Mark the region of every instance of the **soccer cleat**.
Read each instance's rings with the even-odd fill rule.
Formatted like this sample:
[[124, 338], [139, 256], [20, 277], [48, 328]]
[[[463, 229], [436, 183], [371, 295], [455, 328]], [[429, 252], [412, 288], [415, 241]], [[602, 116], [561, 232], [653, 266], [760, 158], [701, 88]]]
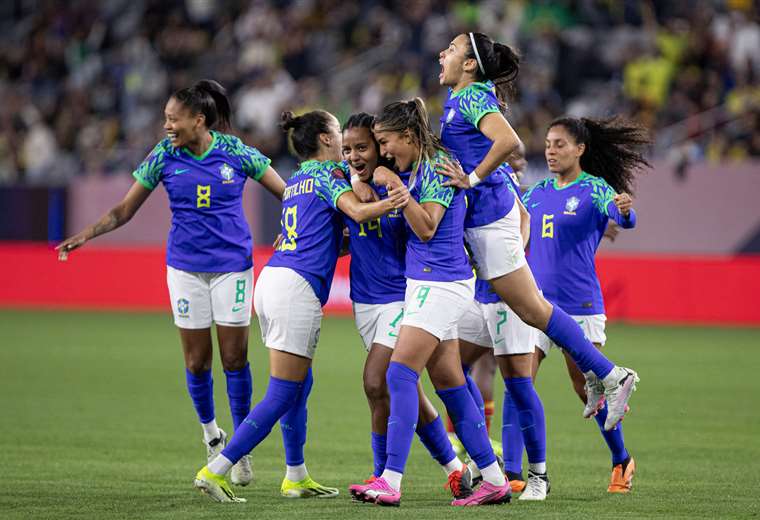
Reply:
[[540, 474], [529, 470], [527, 484], [518, 500], [535, 501], [541, 501], [545, 500], [550, 490], [550, 484], [546, 473]]
[[219, 429], [220, 436], [219, 437], [208, 442], [206, 442], [204, 438], [203, 442], [206, 447], [207, 455], [207, 463], [209, 463], [218, 455], [222, 452], [226, 445], [227, 435], [222, 429]]
[[639, 378], [635, 371], [625, 368], [616, 366], [611, 373], [604, 379], [609, 381], [605, 385], [604, 393], [607, 402], [608, 412], [604, 427], [606, 431], [612, 430], [624, 416], [626, 412], [628, 401], [635, 390]]
[[290, 481], [286, 477], [283, 481], [281, 487], [281, 495], [287, 498], [333, 498], [339, 495], [338, 489], [324, 486], [316, 482], [309, 475], [302, 480], [297, 482]]
[[630, 456], [627, 463], [618, 464], [613, 467], [610, 482], [608, 489], [608, 493], [629, 493], [632, 488], [632, 483], [635, 471], [635, 460]]
[[469, 467], [464, 463], [461, 470], [454, 471], [449, 475], [446, 484], [442, 487], [449, 490], [455, 499], [459, 499], [468, 497], [473, 494], [472, 483], [472, 476]]
[[236, 497], [230, 486], [223, 475], [218, 475], [211, 472], [206, 465], [196, 474], [194, 481], [194, 486], [203, 493], [213, 500], [219, 502], [230, 502], [239, 503], [246, 502], [246, 498]]
[[473, 494], [466, 498], [458, 499], [451, 502], [451, 506], [476, 506], [507, 503], [511, 500], [511, 492], [508, 480], [503, 486], [496, 486], [484, 480], [480, 486]]
[[230, 475], [230, 480], [233, 485], [246, 486], [252, 481], [253, 476], [250, 455], [245, 455], [231, 468]]
[[349, 486], [349, 491], [354, 501], [363, 502], [373, 502], [364, 496], [363, 492], [367, 487], [368, 484], [371, 484], [378, 479], [373, 473], [368, 479], [364, 480], [364, 484], [354, 484]]
[[586, 379], [585, 389], [587, 398], [587, 401], [583, 411], [583, 418], [589, 418], [596, 415], [603, 407], [605, 398], [604, 393], [604, 386], [602, 383], [593, 372], [589, 372], [584, 375]]
[[454, 451], [457, 456], [462, 456], [466, 454], [466, 450], [465, 450], [464, 446], [455, 433], [449, 431], [448, 437]]
[[362, 492], [363, 497], [362, 501], [369, 502], [373, 502], [378, 505], [385, 506], [398, 507], [400, 504], [401, 496], [400, 492], [393, 489], [384, 478], [380, 477], [369, 484], [365, 486]]
[[522, 474], [509, 471], [505, 471], [505, 476], [509, 481], [511, 489], [513, 493], [519, 493], [523, 491], [526, 486], [526, 483]]

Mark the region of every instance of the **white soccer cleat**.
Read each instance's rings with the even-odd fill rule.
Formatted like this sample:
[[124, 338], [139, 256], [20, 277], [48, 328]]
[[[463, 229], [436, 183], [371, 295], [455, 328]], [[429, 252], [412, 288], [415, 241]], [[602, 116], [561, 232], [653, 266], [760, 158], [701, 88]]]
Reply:
[[625, 414], [628, 408], [627, 405], [632, 394], [636, 389], [636, 383], [640, 381], [636, 372], [630, 369], [616, 366], [608, 376], [603, 380], [605, 397], [607, 402], [608, 412], [604, 427], [606, 431], [610, 431], [618, 424]]
[[583, 418], [589, 418], [596, 415], [603, 407], [605, 398], [604, 391], [604, 386], [602, 383], [594, 373], [590, 371], [584, 375], [586, 379], [585, 392], [586, 390], [587, 401], [583, 411]]
[[206, 447], [207, 453], [207, 463], [210, 463], [215, 457], [219, 455], [226, 446], [227, 434], [221, 429], [219, 429], [220, 435], [219, 437], [208, 442], [206, 442], [204, 438], [203, 443]]
[[533, 501], [541, 501], [545, 500], [550, 490], [550, 484], [546, 473], [539, 474], [529, 470], [527, 483], [522, 493], [519, 498], [519, 500]]
[[250, 455], [245, 455], [231, 468], [230, 475], [230, 480], [233, 485], [246, 486], [252, 481], [253, 477]]

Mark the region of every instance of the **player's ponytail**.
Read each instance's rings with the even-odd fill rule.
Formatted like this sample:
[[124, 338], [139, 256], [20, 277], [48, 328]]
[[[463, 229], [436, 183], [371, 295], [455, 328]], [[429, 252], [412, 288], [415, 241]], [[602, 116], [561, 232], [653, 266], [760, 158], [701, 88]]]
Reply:
[[329, 126], [332, 116], [330, 113], [323, 110], [315, 110], [296, 117], [292, 112], [288, 111], [282, 112], [280, 126], [289, 136], [292, 149], [300, 160], [307, 160], [317, 155], [319, 151], [319, 135], [329, 133]]
[[489, 80], [493, 82], [496, 88], [497, 97], [504, 107], [508, 100], [514, 96], [515, 90], [514, 84], [519, 72], [520, 59], [515, 50], [508, 46], [494, 41], [483, 33], [467, 33], [469, 44], [469, 48], [465, 55], [468, 58], [477, 60], [478, 65], [475, 76], [477, 81], [484, 81]]
[[172, 96], [192, 111], [193, 114], [203, 114], [205, 119], [206, 127], [210, 129], [215, 128], [223, 131], [231, 128], [231, 105], [227, 97], [225, 87], [213, 80], [204, 79], [199, 81], [191, 87], [182, 89], [176, 92]]
[[571, 135], [577, 144], [585, 144], [585, 149], [580, 158], [580, 165], [583, 171], [604, 179], [619, 193], [624, 192], [633, 194], [634, 177], [638, 173], [651, 166], [644, 155], [645, 149], [652, 141], [646, 129], [636, 123], [617, 117], [606, 119], [576, 118], [565, 117], [554, 120], [548, 128], [561, 126]]

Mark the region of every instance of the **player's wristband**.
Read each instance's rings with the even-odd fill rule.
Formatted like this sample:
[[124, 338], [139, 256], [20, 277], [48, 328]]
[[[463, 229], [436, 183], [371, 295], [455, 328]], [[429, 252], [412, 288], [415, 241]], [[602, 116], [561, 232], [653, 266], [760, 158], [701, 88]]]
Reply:
[[468, 177], [471, 188], [475, 186], [483, 180], [477, 175], [475, 171], [474, 171], [470, 173]]

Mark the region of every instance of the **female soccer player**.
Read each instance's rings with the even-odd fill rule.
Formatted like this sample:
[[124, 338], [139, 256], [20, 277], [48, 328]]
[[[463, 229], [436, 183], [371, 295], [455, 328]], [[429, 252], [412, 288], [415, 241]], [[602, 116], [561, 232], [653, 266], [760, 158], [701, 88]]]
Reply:
[[[270, 165], [270, 160], [254, 148], [246, 145], [237, 137], [212, 130], [229, 128], [231, 114], [230, 104], [223, 87], [215, 81], [202, 80], [173, 94], [166, 103], [164, 128], [167, 134], [133, 173], [135, 181], [123, 200], [93, 225], [57, 246], [61, 260], [88, 241], [123, 225], [131, 219], [159, 183], [163, 183], [169, 198], [172, 220], [167, 249], [167, 280], [175, 323], [178, 327], [185, 360], [187, 387], [202, 426], [208, 459], [215, 457], [225, 445], [227, 436], [216, 424], [213, 396], [211, 323], [216, 323], [220, 354], [227, 381], [227, 390], [234, 429], [238, 428], [250, 409], [252, 382], [247, 356], [248, 337], [252, 300], [252, 240], [242, 207], [243, 186], [248, 178], [256, 180], [280, 200], [286, 184]], [[251, 479], [250, 460], [245, 456], [233, 468], [231, 479], [234, 484], [247, 485]]]
[[[366, 484], [383, 475], [387, 458], [387, 425], [390, 409], [388, 390], [385, 378], [401, 324], [406, 286], [406, 279], [404, 275], [406, 240], [405, 220], [399, 211], [394, 211], [366, 224], [344, 218], [349, 231], [350, 271], [350, 290], [356, 324], [368, 353], [363, 372], [364, 389], [370, 408], [372, 429], [371, 442], [374, 459], [374, 472]], [[352, 184], [359, 190], [363, 188], [371, 190], [368, 200], [387, 197], [386, 186], [372, 182], [375, 171], [392, 167], [392, 163], [380, 155], [379, 146], [372, 133], [373, 116], [364, 112], [350, 116], [343, 128], [343, 157], [352, 172]], [[469, 469], [456, 456], [437, 411], [424, 394], [421, 384], [418, 384], [419, 414], [416, 431], [433, 458], [441, 465], [448, 477], [446, 486], [455, 498], [463, 498], [471, 494]], [[401, 182], [408, 183], [408, 175], [404, 174]]]
[[[532, 217], [532, 237], [529, 258], [529, 265], [545, 295], [570, 313], [596, 347], [601, 348], [606, 341], [603, 297], [594, 264], [595, 253], [610, 220], [625, 229], [633, 228], [637, 222], [630, 195], [634, 174], [649, 166], [640, 149], [650, 143], [646, 131], [634, 124], [620, 119], [596, 120], [581, 118], [562, 118], [553, 121], [547, 132], [545, 154], [549, 169], [556, 177], [539, 182], [526, 193], [523, 199]], [[636, 463], [625, 448], [621, 423], [609, 430], [604, 427], [610, 403], [604, 403], [603, 389], [598, 386], [587, 386], [582, 374], [570, 357], [565, 354], [566, 363], [575, 391], [582, 400], [590, 404], [584, 411], [584, 418], [594, 415], [611, 453], [613, 469], [608, 491], [612, 493], [630, 492]], [[542, 333], [539, 337], [535, 369], [554, 343]]]
[[286, 474], [280, 492], [287, 497], [335, 497], [339, 490], [322, 486], [311, 479], [304, 463], [303, 448], [306, 438], [306, 402], [312, 386], [311, 366], [320, 330], [323, 306], [327, 300], [343, 236], [342, 212], [358, 222], [366, 224], [386, 213], [404, 206], [410, 197], [403, 185], [393, 190], [385, 200], [364, 204], [357, 199], [338, 162], [341, 158], [341, 134], [337, 119], [326, 111], [316, 110], [297, 117], [288, 111], [283, 114], [283, 129], [289, 132], [292, 145], [301, 162], [298, 169], [287, 182], [282, 199], [282, 240], [259, 277], [254, 297], [264, 343], [270, 350], [270, 379], [266, 394], [248, 415], [224, 450], [197, 473], [194, 485], [214, 500], [222, 502], [243, 502], [231, 490], [224, 477], [228, 470], [267, 436], [276, 421], [281, 420], [286, 453]]
[[[387, 382], [390, 395], [390, 415], [388, 421], [388, 459], [382, 476], [366, 486], [355, 488], [355, 492], [380, 505], [399, 506], [401, 497], [400, 486], [418, 416], [418, 381], [420, 372], [426, 367], [437, 392], [456, 424], [458, 435], [483, 474], [483, 483], [470, 497], [454, 500], [452, 505], [476, 505], [507, 502], [510, 497], [509, 487], [499, 467], [485, 431], [482, 417], [467, 389], [461, 368], [457, 340], [457, 324], [473, 295], [474, 278], [463, 246], [464, 192], [443, 185], [444, 177], [436, 172], [436, 165], [446, 157], [445, 149], [429, 128], [428, 115], [422, 100], [418, 98], [412, 101], [393, 103], [385, 107], [374, 123], [373, 131], [384, 156], [392, 157], [399, 171], [410, 172], [409, 185], [412, 198], [403, 213], [410, 231], [407, 242], [405, 275], [407, 279], [403, 319], [387, 373]], [[378, 181], [394, 188], [403, 185], [398, 176], [389, 175], [386, 181]]]
[[[604, 388], [609, 410], [605, 428], [612, 429], [624, 415], [627, 403], [635, 387], [637, 375], [634, 371], [614, 365], [585, 338], [579, 325], [558, 306], [550, 304], [540, 293], [525, 259], [520, 232], [520, 208], [504, 184], [493, 172], [519, 144], [518, 137], [499, 110], [519, 68], [519, 59], [511, 49], [479, 33], [459, 34], [439, 56], [441, 66], [440, 83], [450, 87], [449, 96], [444, 106], [441, 136], [443, 142], [461, 163], [461, 168], [455, 165], [445, 170], [451, 184], [468, 190], [468, 210], [465, 234], [480, 279], [488, 280], [500, 298], [527, 324], [543, 331], [571, 355], [591, 385]], [[521, 380], [530, 379], [530, 356], [524, 356], [512, 362], [512, 376]]]

